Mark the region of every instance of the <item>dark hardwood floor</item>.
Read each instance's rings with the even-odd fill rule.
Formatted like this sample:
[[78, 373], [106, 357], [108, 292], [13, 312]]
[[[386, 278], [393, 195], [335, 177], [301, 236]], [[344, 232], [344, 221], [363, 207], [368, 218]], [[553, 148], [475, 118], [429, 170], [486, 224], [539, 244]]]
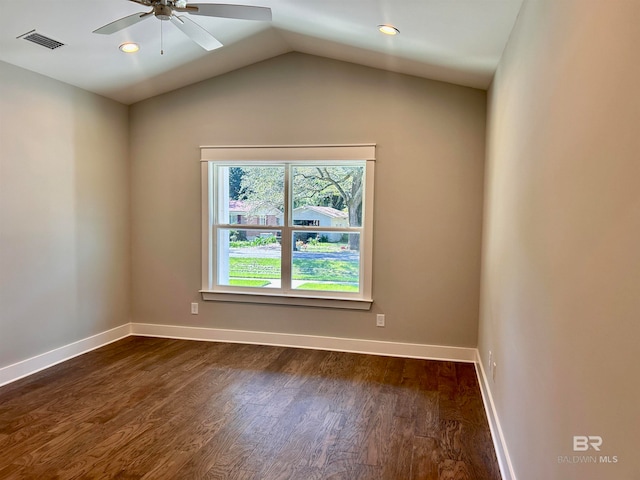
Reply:
[[237, 479], [272, 480], [289, 479], [480, 480], [500, 477], [473, 365], [469, 364], [262, 346], [130, 337], [0, 388], [0, 479]]

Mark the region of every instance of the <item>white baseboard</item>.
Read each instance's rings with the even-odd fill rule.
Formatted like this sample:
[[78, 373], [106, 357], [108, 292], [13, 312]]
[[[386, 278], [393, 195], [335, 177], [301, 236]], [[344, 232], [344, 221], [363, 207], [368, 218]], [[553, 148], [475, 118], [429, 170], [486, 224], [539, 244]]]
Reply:
[[100, 347], [126, 337], [130, 335], [130, 324], [126, 324], [72, 343], [13, 364], [0, 368], [0, 386], [2, 386], [30, 375], [82, 354]]
[[476, 348], [470, 348], [442, 346], [332, 337], [251, 331], [234, 330], [194, 327], [131, 323], [131, 335], [206, 341], [255, 344], [277, 346], [335, 351], [412, 358], [444, 360], [464, 362], [476, 362]]
[[255, 344], [336, 351], [401, 357], [469, 362], [476, 362], [476, 348], [470, 348], [430, 345], [318, 336], [250, 331], [133, 323], [129, 323], [10, 365], [0, 368], [0, 387], [82, 354], [131, 335], [206, 341]]
[[502, 480], [517, 480], [508, 451], [504, 436], [492, 396], [489, 382], [483, 367], [479, 352], [476, 348], [476, 355], [475, 362], [478, 379], [488, 421], [502, 477]]
[[481, 392], [503, 480], [517, 480], [515, 475], [493, 400], [490, 387], [477, 348], [469, 348], [406, 343], [293, 334], [164, 325], [136, 323], [129, 323], [13, 364], [0, 368], [0, 387], [87, 352], [132, 335], [192, 340], [254, 344], [313, 349], [401, 357], [475, 363]]

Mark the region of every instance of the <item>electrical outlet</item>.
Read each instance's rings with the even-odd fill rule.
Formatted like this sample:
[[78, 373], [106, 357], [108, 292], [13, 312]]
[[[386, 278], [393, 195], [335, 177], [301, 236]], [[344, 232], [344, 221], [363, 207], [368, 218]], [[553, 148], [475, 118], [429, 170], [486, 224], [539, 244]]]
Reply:
[[194, 303], [196, 302], [192, 303], [191, 304], [191, 314], [193, 314], [195, 315], [199, 313], [198, 310], [198, 303]]
[[376, 326], [379, 327], [385, 327], [385, 315], [383, 314], [377, 314], [376, 317]]

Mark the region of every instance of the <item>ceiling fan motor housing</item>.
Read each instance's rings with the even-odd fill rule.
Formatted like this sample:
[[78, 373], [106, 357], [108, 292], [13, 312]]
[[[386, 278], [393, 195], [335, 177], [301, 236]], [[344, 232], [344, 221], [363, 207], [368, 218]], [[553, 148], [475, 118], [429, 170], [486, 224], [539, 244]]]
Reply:
[[172, 15], [172, 10], [169, 6], [160, 4], [159, 4], [154, 7], [154, 13], [155, 17], [161, 20], [165, 21], [170, 19]]

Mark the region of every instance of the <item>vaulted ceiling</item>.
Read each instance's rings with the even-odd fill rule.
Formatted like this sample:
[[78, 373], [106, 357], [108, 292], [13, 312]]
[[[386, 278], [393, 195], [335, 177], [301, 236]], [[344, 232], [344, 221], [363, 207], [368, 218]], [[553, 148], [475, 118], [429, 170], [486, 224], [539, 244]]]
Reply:
[[[149, 11], [149, 7], [125, 0], [0, 0], [0, 60], [19, 66], [128, 104], [291, 51], [297, 51], [482, 89], [488, 87], [520, 8], [522, 0], [243, 0], [234, 3], [271, 7], [273, 20], [269, 22], [187, 15], [222, 42], [224, 47], [207, 52], [170, 23], [151, 18], [110, 35], [95, 35], [92, 31], [123, 16]], [[33, 30], [37, 33], [61, 42], [65, 45], [52, 50], [25, 40], [22, 35]], [[123, 54], [117, 47], [128, 40], [138, 43], [141, 50], [134, 54]], [[392, 24], [401, 31], [397, 36], [382, 35], [376, 27], [381, 24]], [[202, 3], [214, 3], [208, 0], [193, 0]]]

